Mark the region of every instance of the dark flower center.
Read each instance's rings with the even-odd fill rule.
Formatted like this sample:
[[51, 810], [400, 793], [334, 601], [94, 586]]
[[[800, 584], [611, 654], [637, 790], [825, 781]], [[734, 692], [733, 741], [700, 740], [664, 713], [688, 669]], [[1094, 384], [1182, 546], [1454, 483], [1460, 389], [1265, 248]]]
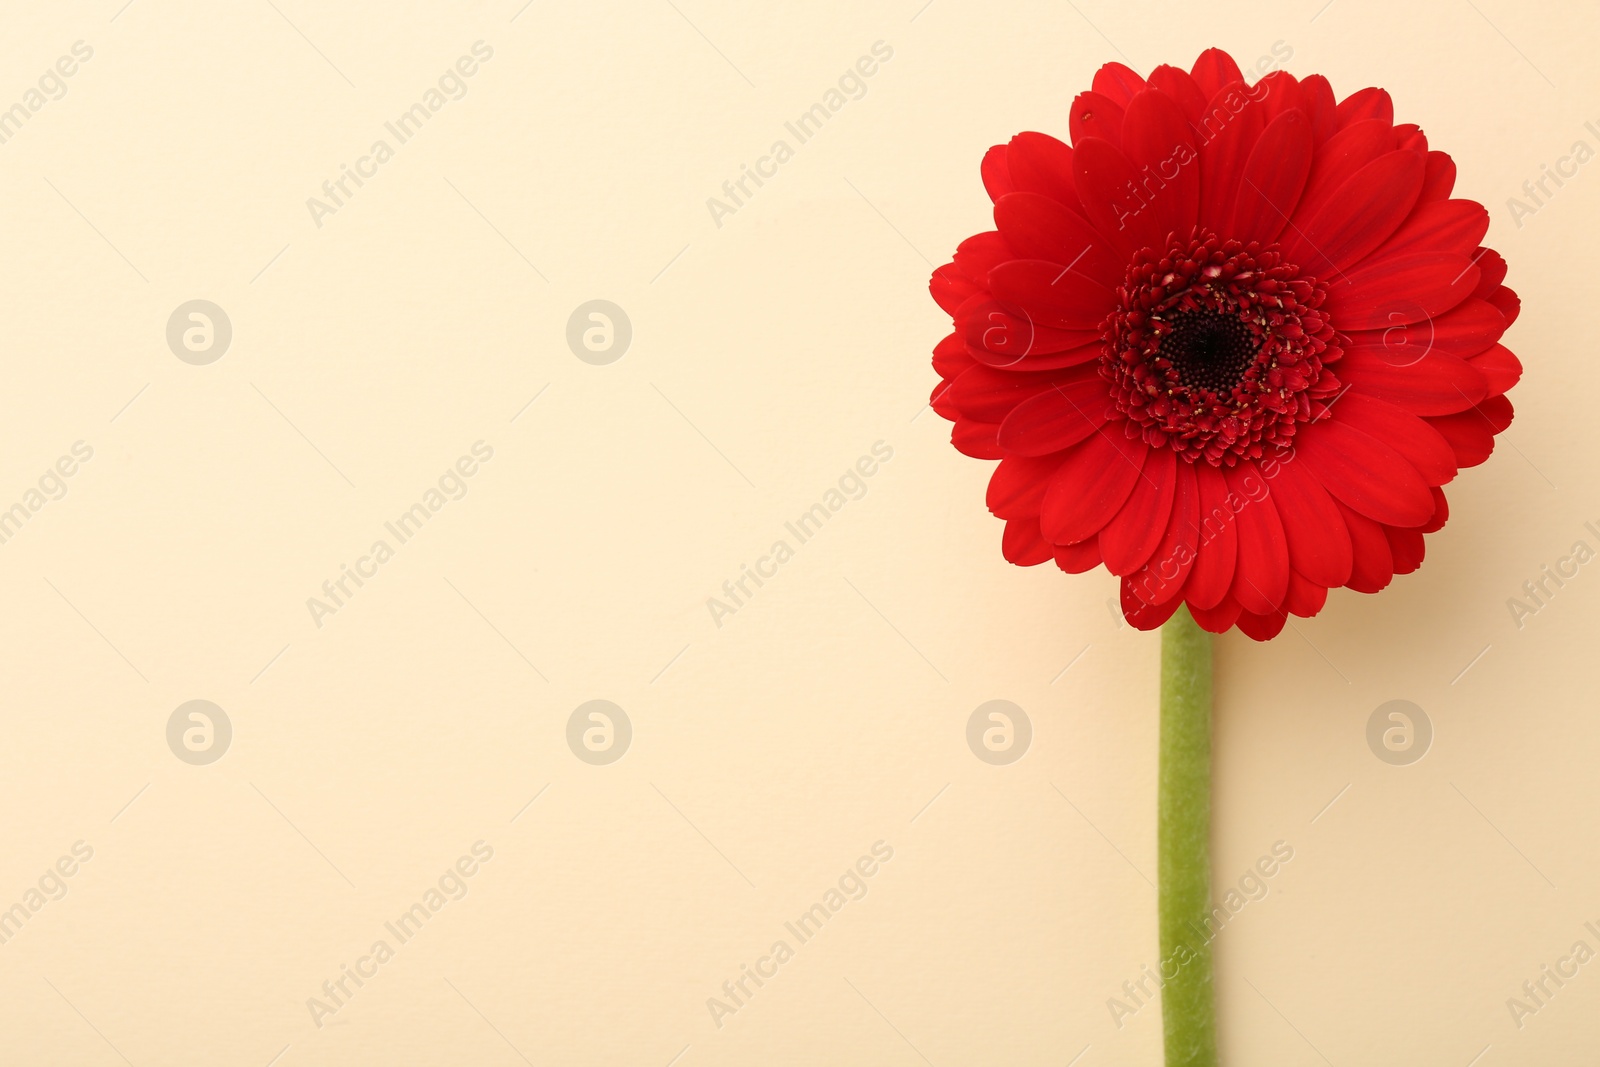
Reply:
[[1228, 466], [1289, 446], [1298, 424], [1320, 416], [1341, 385], [1328, 366], [1342, 356], [1334, 331], [1319, 308], [1326, 296], [1323, 287], [1283, 262], [1276, 246], [1245, 245], [1199, 232], [1165, 250], [1145, 249], [1134, 256], [1119, 292], [1119, 306], [1102, 325], [1105, 346], [1100, 369], [1132, 430], [1153, 447], [1170, 446], [1186, 459]]
[[1179, 312], [1168, 319], [1169, 333], [1158, 343], [1159, 354], [1177, 370], [1179, 382], [1189, 388], [1225, 393], [1240, 383], [1252, 362], [1257, 345], [1248, 327], [1236, 316], [1205, 309]]

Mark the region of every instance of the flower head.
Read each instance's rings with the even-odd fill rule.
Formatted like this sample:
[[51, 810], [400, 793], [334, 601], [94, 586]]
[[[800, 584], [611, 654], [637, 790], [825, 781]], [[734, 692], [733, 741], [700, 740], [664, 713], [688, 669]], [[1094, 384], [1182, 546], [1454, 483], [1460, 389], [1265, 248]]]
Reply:
[[967, 455], [1000, 461], [989, 483], [988, 507], [1004, 521], [1003, 554], [1019, 566], [1053, 561], [1072, 574], [1103, 564], [1120, 578], [1123, 613], [1135, 627], [1155, 629], [1185, 602], [1201, 626], [1220, 633], [1235, 625], [1258, 641], [1277, 635], [1289, 614], [1314, 616], [1333, 587], [1375, 592], [1422, 563], [1425, 537], [1447, 520], [1443, 487], [1461, 468], [1484, 462], [1513, 413], [1505, 394], [1522, 373], [1518, 359], [1498, 341], [1520, 310], [1500, 255], [1480, 245], [1489, 221], [1480, 203], [1450, 197], [1456, 167], [1414, 124], [1395, 125], [1389, 94], [1371, 87], [1338, 101], [1325, 77], [1272, 73], [1250, 85], [1227, 54], [1212, 48], [1187, 71], [1162, 65], [1147, 78], [1112, 62], [1072, 104], [1069, 145], [1042, 133], [1023, 133], [989, 151], [980, 168], [997, 229], [969, 238], [933, 276], [930, 289], [955, 328], [934, 350], [934, 410], [954, 423], [953, 444]]

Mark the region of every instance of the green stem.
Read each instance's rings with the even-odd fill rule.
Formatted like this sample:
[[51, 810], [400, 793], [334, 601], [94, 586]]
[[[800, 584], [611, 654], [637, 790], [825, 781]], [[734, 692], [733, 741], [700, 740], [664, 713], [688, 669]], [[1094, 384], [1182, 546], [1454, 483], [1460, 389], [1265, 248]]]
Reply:
[[1162, 1002], [1166, 1067], [1213, 1067], [1217, 1064], [1212, 960], [1208, 932], [1211, 906], [1210, 877], [1210, 724], [1212, 701], [1211, 636], [1197, 625], [1184, 606], [1162, 627], [1161, 660], [1158, 826], [1159, 935], [1163, 977]]

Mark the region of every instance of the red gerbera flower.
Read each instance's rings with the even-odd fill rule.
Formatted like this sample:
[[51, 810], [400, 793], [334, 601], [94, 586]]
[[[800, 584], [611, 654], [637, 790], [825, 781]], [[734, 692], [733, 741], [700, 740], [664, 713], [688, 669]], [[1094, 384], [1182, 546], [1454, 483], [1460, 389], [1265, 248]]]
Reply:
[[1338, 102], [1326, 78], [1275, 72], [1250, 85], [1228, 54], [1212, 48], [1188, 71], [1161, 65], [1146, 80], [1118, 62], [1105, 65], [1071, 106], [1071, 146], [1043, 133], [1025, 132], [987, 152], [980, 169], [998, 228], [967, 239], [931, 279], [932, 296], [954, 319], [954, 331], [934, 349], [934, 410], [954, 423], [953, 444], [968, 456], [1001, 461], [989, 482], [988, 507], [1006, 523], [1001, 547], [1007, 560], [1026, 567], [1052, 560], [1072, 574], [1103, 564], [1120, 578], [1123, 613], [1139, 629], [1157, 628], [1184, 602], [1204, 628], [1220, 634], [1234, 625], [1258, 641], [1277, 635], [1289, 614], [1314, 616], [1334, 586], [1374, 593], [1422, 563], [1425, 536], [1446, 523], [1445, 486], [1460, 468], [1484, 462], [1513, 413], [1505, 394], [1522, 373], [1518, 359], [1498, 341], [1520, 310], [1500, 255], [1479, 245], [1490, 219], [1478, 202], [1450, 198], [1456, 167], [1414, 124], [1395, 125], [1389, 94], [1369, 87]]

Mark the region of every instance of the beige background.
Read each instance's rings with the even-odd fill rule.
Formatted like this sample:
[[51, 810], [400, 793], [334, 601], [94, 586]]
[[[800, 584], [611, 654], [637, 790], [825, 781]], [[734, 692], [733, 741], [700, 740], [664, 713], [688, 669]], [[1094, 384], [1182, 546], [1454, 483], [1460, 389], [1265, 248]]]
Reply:
[[[1377, 83], [1459, 163], [1458, 193], [1486, 202], [1525, 312], [1507, 339], [1529, 368], [1496, 456], [1451, 486], [1452, 517], [1421, 570], [1375, 598], [1343, 592], [1269, 646], [1218, 641], [1216, 877], [1231, 885], [1280, 840], [1295, 856], [1216, 940], [1223, 1053], [1231, 1065], [1576, 1064], [1600, 1043], [1600, 964], [1590, 964], [1519, 1030], [1505, 1002], [1600, 922], [1595, 641], [1600, 579], [1586, 567], [1519, 630], [1506, 603], [1600, 519], [1591, 394], [1598, 171], [1583, 170], [1519, 228], [1505, 203], [1600, 120], [1600, 16], [1574, 0], [1115, 5], [902, 0], [753, 6], [712, 0], [316, 4], [300, 0], [100, 0], [5, 7], [0, 109], [82, 40], [94, 55], [0, 150], [6, 343], [0, 509], [18, 501], [80, 439], [95, 453], [0, 551], [5, 742], [0, 751], [0, 909], [19, 902], [77, 841], [94, 855], [0, 950], [0, 1063], [77, 1065], [584, 1064], [1157, 1064], [1160, 1024], [1153, 1006], [1116, 1027], [1106, 1001], [1153, 962], [1155, 638], [1117, 625], [1113, 578], [1007, 566], [981, 496], [990, 465], [956, 455], [925, 401], [929, 350], [946, 329], [925, 276], [988, 217], [976, 167], [985, 147], [1029, 127], [1065, 136], [1067, 104], [1103, 60], [1187, 63], [1212, 43], [1248, 62], [1284, 43], [1293, 73], [1325, 72], [1341, 95]], [[895, 452], [852, 502], [719, 629], [705, 603], [880, 440]], [[479, 439], [495, 458], [320, 629], [305, 605]], [[320, 229], [305, 204], [480, 39], [494, 57]], [[720, 228], [705, 206], [879, 40], [894, 50], [867, 87]], [[706, 1005], [880, 839], [894, 859], [720, 1029]], [[494, 858], [320, 1028], [306, 1005], [480, 839]], [[1423, 707], [1437, 734], [1423, 761], [1390, 767], [1366, 747], [1367, 717], [1391, 698]], [[1035, 737], [1019, 763], [990, 767], [966, 747], [968, 715], [996, 697], [1026, 709]], [[568, 715], [596, 697], [625, 708], [635, 735], [620, 762], [591, 767], [566, 747]], [[567, 349], [567, 317], [595, 297], [625, 308], [634, 338], [620, 362], [593, 367]], [[166, 746], [168, 716], [192, 698], [221, 705], [235, 733], [222, 760], [191, 767]], [[234, 338], [220, 361], [194, 367], [167, 349], [167, 317], [192, 298], [225, 308]]]

